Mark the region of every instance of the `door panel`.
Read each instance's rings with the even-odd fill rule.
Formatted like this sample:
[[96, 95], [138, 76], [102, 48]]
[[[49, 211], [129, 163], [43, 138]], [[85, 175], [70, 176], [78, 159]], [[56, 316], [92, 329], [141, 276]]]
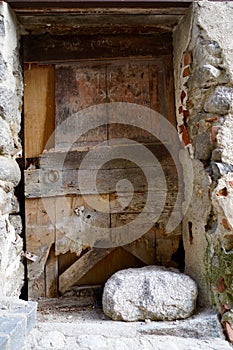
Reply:
[[[103, 284], [110, 275], [119, 269], [150, 264], [162, 264], [166, 266], [178, 266], [172, 259], [173, 254], [178, 250], [181, 232], [179, 227], [170, 238], [166, 237], [164, 229], [176, 200], [177, 190], [176, 170], [174, 163], [165, 147], [150, 133], [139, 128], [116, 123], [108, 125], [103, 119], [104, 125], [89, 131], [76, 140], [76, 124], [65, 123], [76, 112], [86, 113], [85, 108], [105, 103], [107, 108], [108, 102], [128, 102], [142, 105], [164, 114], [174, 125], [174, 98], [172, 89], [171, 60], [166, 57], [152, 59], [131, 59], [78, 63], [67, 63], [51, 66], [33, 66], [33, 72], [29, 66], [25, 66], [25, 81], [27, 88], [25, 99], [25, 125], [27, 136], [37, 144], [30, 153], [30, 141], [25, 142], [25, 152], [27, 157], [25, 177], [26, 213], [26, 232], [27, 250], [38, 257], [37, 261], [28, 262], [29, 297], [36, 298], [43, 296], [52, 297], [66, 292], [72, 285]], [[127, 138], [143, 144], [154, 154], [160, 163], [166, 176], [168, 191], [166, 203], [159, 220], [142, 238], [121, 247], [104, 249], [94, 248], [86, 240], [89, 233], [81, 222], [88, 222], [98, 227], [111, 228], [123, 226], [135, 219], [144, 207], [148, 193], [147, 182], [142, 170], [135, 164], [124, 159], [125, 148], [133, 146], [118, 145], [122, 157], [103, 164], [97, 175], [97, 192], [90, 185], [90, 180], [97, 165], [103, 161], [100, 154], [95, 158], [90, 158], [87, 169], [79, 170], [81, 162], [88, 153], [96, 144], [115, 138]], [[127, 188], [120, 193], [116, 193], [116, 183], [122, 179], [127, 179], [133, 184], [134, 192], [133, 199], [123, 211], [116, 200], [123, 200], [128, 198]], [[100, 201], [98, 211], [86, 204], [88, 198], [96, 198], [97, 193], [101, 195], [111, 210], [103, 212]], [[46, 164], [40, 165], [39, 161], [43, 149], [52, 131], [54, 127], [55, 137], [50, 144], [50, 149], [46, 154]], [[154, 191], [156, 199], [165, 197], [164, 191], [158, 189], [161, 179], [157, 177], [149, 191]], [[77, 172], [82, 171], [84, 175], [85, 185], [81, 196]], [[47, 176], [55, 176], [57, 170], [62, 171], [62, 177], [53, 182], [46, 182]], [[43, 208], [43, 203], [49, 204], [53, 214], [48, 214]], [[30, 105], [32, 96], [39, 111]], [[34, 115], [39, 120], [38, 127], [33, 124]], [[77, 210], [81, 211], [82, 221], [75, 214]], [[65, 152], [66, 156], [62, 169], [60, 164]], [[31, 89], [35, 89], [36, 83], [39, 94], [32, 93]], [[39, 71], [46, 76], [38, 79]], [[152, 219], [146, 213], [144, 221]], [[155, 213], [153, 205], [148, 211]], [[72, 217], [73, 225], [70, 225], [69, 217]], [[72, 143], [71, 150], [66, 148]], [[45, 190], [41, 193], [41, 184]], [[158, 122], [156, 126], [159, 130], [160, 126]], [[59, 128], [62, 122], [64, 127]]]

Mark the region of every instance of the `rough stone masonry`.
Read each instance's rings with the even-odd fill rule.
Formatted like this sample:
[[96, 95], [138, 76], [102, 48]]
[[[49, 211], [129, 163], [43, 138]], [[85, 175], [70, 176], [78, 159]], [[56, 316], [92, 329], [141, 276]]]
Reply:
[[22, 81], [21, 68], [19, 61], [19, 45], [16, 19], [6, 3], [0, 1], [0, 248], [0, 296], [19, 296], [21, 288], [23, 284], [24, 269], [21, 260], [21, 255], [23, 247], [23, 242], [20, 236], [22, 224], [19, 214], [19, 204], [14, 193], [14, 189], [19, 183], [21, 175], [16, 159], [21, 153], [21, 146], [19, 138], [21, 119], [23, 85]]
[[222, 316], [222, 320], [229, 337], [233, 342], [233, 197], [233, 42], [232, 38], [233, 28], [233, 5], [230, 1], [224, 2], [199, 1], [193, 3], [188, 13], [182, 20], [174, 31], [174, 67], [176, 90], [176, 104], [178, 127], [181, 138], [193, 162], [194, 178], [192, 200], [183, 222], [183, 236], [185, 251], [185, 272], [194, 278], [199, 286], [200, 300], [204, 305], [209, 303], [217, 307]]

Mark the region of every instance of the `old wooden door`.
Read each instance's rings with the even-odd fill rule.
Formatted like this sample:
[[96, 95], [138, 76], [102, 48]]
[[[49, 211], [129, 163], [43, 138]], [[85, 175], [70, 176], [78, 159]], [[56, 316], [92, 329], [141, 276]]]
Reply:
[[[172, 68], [171, 55], [153, 58], [132, 58], [53, 64], [25, 64], [25, 154], [26, 162], [25, 179], [26, 235], [27, 251], [33, 255], [28, 264], [29, 298], [36, 298], [45, 296], [52, 297], [63, 294], [74, 285], [103, 284], [111, 274], [122, 268], [142, 266], [148, 264], [158, 264], [168, 266], [178, 266], [173, 260], [174, 254], [178, 249], [180, 240], [180, 232], [179, 228], [171, 236], [165, 237], [164, 228], [175, 202], [177, 190], [176, 172], [173, 162], [165, 148], [148, 132], [136, 127], [119, 124], [105, 124], [97, 128], [91, 129], [74, 142], [72, 127], [59, 129], [60, 124], [76, 113], [90, 106], [115, 102], [127, 102], [145, 106], [161, 113], [175, 125]], [[101, 168], [98, 180], [98, 190], [103, 199], [111, 206], [117, 196], [115, 186], [116, 179], [127, 178], [134, 186], [134, 198], [123, 212], [117, 210], [107, 213], [100, 206], [97, 211], [86, 204], [87, 197], [92, 197], [96, 195], [89, 183], [90, 170], [86, 169], [87, 184], [84, 195], [81, 195], [76, 175], [81, 161], [88, 152], [101, 142], [116, 138], [130, 139], [142, 143], [155, 154], [162, 166], [166, 175], [168, 190], [166, 202], [158, 222], [144, 235], [132, 243], [117, 247], [98, 248], [89, 246], [81, 239], [77, 239], [77, 231], [82, 232], [82, 226], [72, 228], [67, 218], [81, 216], [83, 220], [99, 227], [116, 227], [123, 226], [139, 214], [143, 207], [147, 193], [146, 182], [141, 169], [125, 159], [116, 159]], [[52, 134], [46, 155], [47, 176], [51, 181], [42, 185], [45, 191], [41, 193], [41, 185], [43, 169], [40, 160], [48, 139]], [[57, 173], [60, 169], [61, 159], [66, 159], [62, 164], [63, 170], [62, 185], [54, 186], [53, 182], [57, 181]], [[72, 140], [73, 144], [72, 149], [67, 150], [67, 145]]]

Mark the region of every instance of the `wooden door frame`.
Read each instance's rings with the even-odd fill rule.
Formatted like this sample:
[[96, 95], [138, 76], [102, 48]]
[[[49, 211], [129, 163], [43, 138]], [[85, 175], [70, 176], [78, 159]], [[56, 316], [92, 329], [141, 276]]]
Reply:
[[[25, 63], [45, 65], [66, 62], [74, 62], [88, 60], [95, 60], [97, 58], [102, 60], [115, 59], [120, 56], [121, 58], [134, 57], [138, 57], [139, 59], [159, 57], [163, 56], [167, 57], [172, 54], [172, 41], [171, 32], [161, 34], [155, 33], [148, 35], [122, 34], [108, 35], [102, 34], [77, 36], [76, 33], [71, 35], [55, 35], [45, 34], [24, 36], [22, 41], [23, 43], [23, 58]], [[91, 267], [95, 265], [102, 259], [112, 252], [113, 249], [99, 249], [93, 248], [75, 262], [59, 276], [59, 290], [63, 293], [76, 281], [80, 279]], [[123, 248], [134, 255], [146, 264], [150, 264], [147, 255], [143, 252], [138, 253], [133, 246], [128, 245]], [[48, 296], [56, 296], [57, 291], [53, 280], [47, 280], [46, 292]], [[50, 271], [52, 278], [56, 278], [57, 274], [56, 269], [50, 262], [47, 267]], [[120, 51], [115, 43], [121, 43], [120, 47], [127, 48], [127, 52]], [[132, 45], [132, 39], [137, 40], [136, 46]], [[50, 254], [48, 258], [54, 260], [54, 256]], [[51, 241], [51, 248], [55, 242]], [[84, 266], [89, 263], [88, 269]], [[77, 51], [77, 44], [79, 48]]]

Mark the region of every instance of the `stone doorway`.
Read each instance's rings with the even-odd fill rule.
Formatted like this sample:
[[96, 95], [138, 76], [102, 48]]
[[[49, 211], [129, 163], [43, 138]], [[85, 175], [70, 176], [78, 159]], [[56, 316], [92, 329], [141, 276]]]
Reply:
[[[136, 267], [153, 264], [176, 267], [182, 269], [184, 264], [182, 247], [181, 226], [176, 227], [173, 233], [167, 235], [165, 227], [176, 201], [178, 190], [175, 165], [165, 146], [148, 132], [142, 129], [117, 123], [103, 126], [91, 130], [79, 139], [74, 141], [74, 127], [68, 125], [60, 131], [59, 126], [74, 114], [94, 105], [124, 102], [144, 106], [158, 112], [175, 126], [174, 92], [173, 87], [173, 70], [171, 52], [171, 35], [162, 35], [163, 41], [157, 36], [87, 36], [61, 36], [30, 37], [24, 39], [24, 72], [25, 92], [24, 99], [25, 151], [26, 169], [24, 173], [25, 179], [26, 211], [26, 239], [27, 249], [38, 260], [28, 262], [29, 298], [55, 297], [66, 292], [71, 286], [102, 285], [117, 270], [129, 267]], [[93, 248], [86, 243], [85, 237], [89, 232], [79, 220], [80, 214], [93, 225], [111, 229], [125, 225], [136, 219], [145, 205], [149, 190], [140, 168], [124, 159], [129, 149], [124, 144], [118, 145], [122, 159], [112, 159], [106, 168], [105, 164], [98, 179], [98, 191], [111, 208], [110, 213], [102, 212], [100, 199], [96, 210], [86, 205], [86, 200], [96, 196], [90, 185], [92, 168], [99, 158], [93, 158], [92, 163], [86, 171], [85, 194], [81, 196], [77, 177], [82, 159], [100, 143], [119, 138], [129, 139], [142, 144], [155, 155], [162, 167], [167, 181], [167, 195], [158, 188], [151, 188], [155, 197], [162, 196], [160, 201], [167, 200], [158, 222], [138, 240], [133, 239], [109, 245], [108, 249], [101, 249], [102, 245]], [[119, 179], [128, 179], [134, 187], [134, 196], [128, 207], [122, 210], [112, 207], [119, 196], [128, 197], [127, 189], [116, 195], [115, 188]], [[62, 182], [48, 182], [49, 174], [61, 173]], [[54, 132], [51, 148], [44, 152], [48, 138]], [[73, 230], [68, 229], [68, 217], [73, 221]], [[155, 119], [153, 128], [163, 130]], [[46, 210], [47, 206], [55, 208], [49, 216]], [[44, 156], [47, 158], [44, 166], [39, 163]], [[61, 170], [59, 162], [64, 157], [65, 161]], [[98, 40], [98, 52], [92, 52]], [[66, 149], [71, 140], [73, 144], [71, 149]], [[69, 53], [69, 47], [79, 47]], [[46, 190], [41, 194], [41, 187], [45, 186]], [[164, 130], [168, 135], [170, 130]], [[52, 48], [57, 47], [56, 52]]]

